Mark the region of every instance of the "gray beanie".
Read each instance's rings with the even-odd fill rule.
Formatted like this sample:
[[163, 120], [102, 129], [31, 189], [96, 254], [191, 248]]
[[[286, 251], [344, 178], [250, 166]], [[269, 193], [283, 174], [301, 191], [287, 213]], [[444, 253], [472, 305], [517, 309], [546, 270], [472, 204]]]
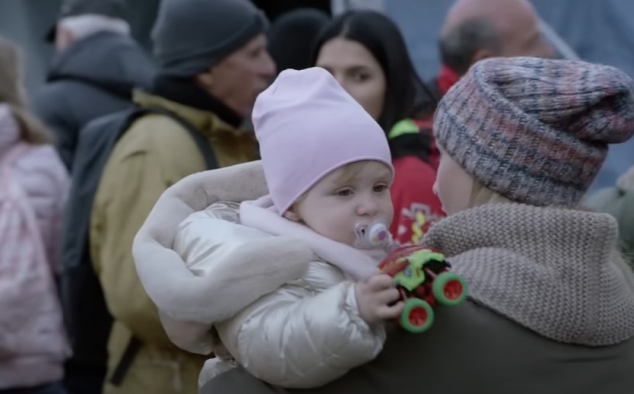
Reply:
[[163, 74], [179, 77], [189, 77], [207, 70], [234, 52], [268, 28], [268, 23], [263, 13], [247, 0], [163, 0], [152, 33], [154, 54]]
[[450, 89], [438, 106], [433, 125], [436, 142], [465, 170], [486, 187], [514, 201], [539, 206], [554, 205], [577, 206], [601, 167], [608, 151], [608, 145], [625, 142], [634, 136], [634, 80], [621, 71], [613, 67], [578, 61], [517, 57], [488, 59], [476, 63], [462, 79]]

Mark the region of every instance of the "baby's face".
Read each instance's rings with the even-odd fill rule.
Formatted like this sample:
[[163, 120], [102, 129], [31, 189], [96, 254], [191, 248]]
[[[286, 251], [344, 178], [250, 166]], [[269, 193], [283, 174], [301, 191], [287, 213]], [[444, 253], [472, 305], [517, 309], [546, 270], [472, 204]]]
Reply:
[[392, 179], [392, 174], [389, 168], [383, 163], [371, 161], [364, 161], [351, 164], [334, 171], [323, 178], [309, 190], [307, 194], [295, 206], [295, 215], [309, 227], [318, 233], [335, 241], [354, 246], [356, 237], [355, 227], [360, 224], [369, 224], [379, 221], [389, 227], [393, 217], [393, 208], [389, 190]]

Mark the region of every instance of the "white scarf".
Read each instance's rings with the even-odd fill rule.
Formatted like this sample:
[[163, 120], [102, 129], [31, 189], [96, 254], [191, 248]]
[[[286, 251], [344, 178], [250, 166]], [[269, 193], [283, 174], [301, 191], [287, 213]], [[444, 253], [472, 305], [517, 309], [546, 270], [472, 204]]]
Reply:
[[282, 217], [277, 211], [270, 196], [268, 195], [257, 200], [244, 202], [240, 206], [240, 220], [242, 224], [274, 235], [295, 238], [308, 244], [316, 255], [325, 261], [339, 268], [354, 279], [358, 281], [363, 280], [372, 275], [379, 272], [377, 266], [386, 255], [386, 251], [382, 249], [364, 250], [357, 249], [342, 243], [331, 240], [317, 233], [308, 227]]

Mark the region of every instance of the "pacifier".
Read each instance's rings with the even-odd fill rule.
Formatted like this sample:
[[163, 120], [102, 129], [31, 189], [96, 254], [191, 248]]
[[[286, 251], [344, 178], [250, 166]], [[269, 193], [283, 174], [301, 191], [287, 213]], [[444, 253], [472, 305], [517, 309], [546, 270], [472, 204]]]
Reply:
[[358, 224], [355, 229], [356, 238], [355, 243], [355, 247], [362, 249], [371, 249], [385, 247], [387, 246], [390, 240], [389, 234], [386, 225], [380, 222], [367, 225], [365, 224]]

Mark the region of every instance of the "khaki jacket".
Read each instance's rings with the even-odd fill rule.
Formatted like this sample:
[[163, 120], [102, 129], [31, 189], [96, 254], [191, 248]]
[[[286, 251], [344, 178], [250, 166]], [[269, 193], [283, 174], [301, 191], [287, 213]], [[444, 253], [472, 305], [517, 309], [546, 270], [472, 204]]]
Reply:
[[[121, 386], [116, 388], [106, 382], [104, 394], [171, 393], [196, 393], [198, 375], [206, 358], [180, 350], [170, 342], [162, 326], [155, 306], [146, 294], [136, 272], [131, 252], [133, 239], [160, 195], [170, 186], [185, 177], [206, 169], [204, 158], [186, 130], [173, 120], [161, 115], [148, 115], [135, 122], [116, 145], [106, 165], [97, 190], [91, 217], [90, 232], [91, 256], [103, 289], [108, 308], [115, 319], [109, 343], [108, 378], [119, 363], [133, 333], [144, 344], [135, 358]], [[229, 126], [212, 113], [184, 106], [159, 97], [137, 92], [134, 101], [145, 106], [158, 106], [171, 111], [191, 124], [207, 137], [221, 168], [255, 159], [255, 137], [250, 133], [242, 133]]]

